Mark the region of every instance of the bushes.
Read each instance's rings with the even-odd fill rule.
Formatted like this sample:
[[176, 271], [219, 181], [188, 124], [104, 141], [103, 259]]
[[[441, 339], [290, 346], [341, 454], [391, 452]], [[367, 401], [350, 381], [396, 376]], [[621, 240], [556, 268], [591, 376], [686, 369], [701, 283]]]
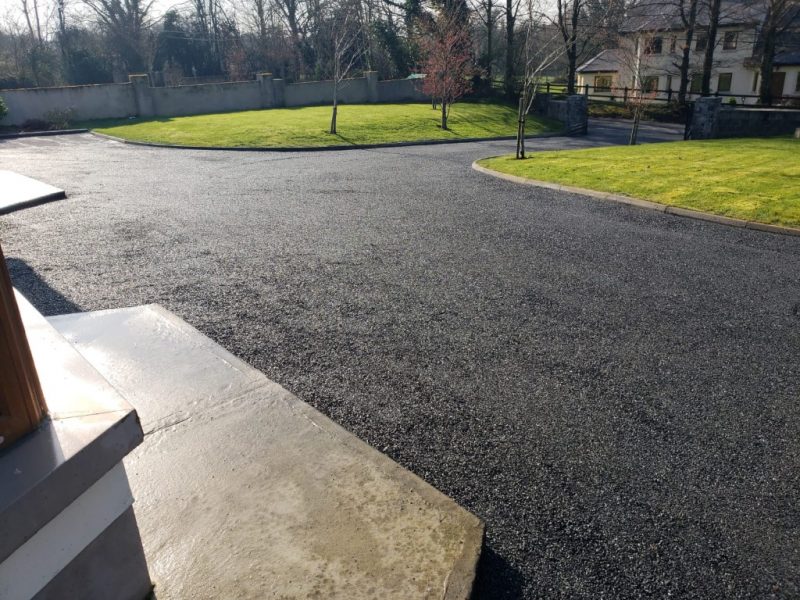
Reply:
[[[668, 104], [657, 104], [653, 103], [644, 107], [642, 118], [646, 120], [675, 123], [684, 123], [686, 119], [686, 107], [674, 103]], [[632, 119], [633, 117], [633, 108], [627, 104], [617, 103], [610, 103], [593, 101], [589, 102], [588, 113], [590, 117]]]
[[55, 110], [47, 112], [44, 116], [45, 120], [50, 123], [50, 129], [68, 129], [74, 119], [75, 111], [71, 109]]
[[21, 125], [20, 129], [24, 131], [43, 131], [68, 129], [73, 121], [75, 112], [73, 109], [66, 109], [62, 110], [53, 110], [45, 113], [44, 118], [40, 118], [28, 119]]
[[51, 124], [47, 121], [43, 119], [34, 118], [32, 119], [28, 119], [21, 124], [20, 129], [23, 131], [29, 132], [36, 131], [47, 131], [52, 129]]

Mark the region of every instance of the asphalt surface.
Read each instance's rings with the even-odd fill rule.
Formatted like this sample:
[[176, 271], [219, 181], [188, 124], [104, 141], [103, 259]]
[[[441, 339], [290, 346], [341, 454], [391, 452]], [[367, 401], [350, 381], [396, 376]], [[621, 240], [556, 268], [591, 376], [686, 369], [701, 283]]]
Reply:
[[[0, 142], [0, 165], [65, 189], [70, 198], [0, 218], [0, 234], [16, 285], [46, 314], [158, 302], [486, 520], [487, 544], [478, 578], [478, 598], [798, 598], [800, 588], [800, 238], [737, 229], [493, 179], [469, 169], [473, 159], [512, 151], [513, 142], [295, 154], [171, 150], [137, 147], [80, 135]], [[594, 123], [589, 139], [551, 139], [528, 143], [534, 149], [584, 146], [624, 140], [624, 126]], [[664, 130], [645, 130], [650, 139], [663, 137]]]

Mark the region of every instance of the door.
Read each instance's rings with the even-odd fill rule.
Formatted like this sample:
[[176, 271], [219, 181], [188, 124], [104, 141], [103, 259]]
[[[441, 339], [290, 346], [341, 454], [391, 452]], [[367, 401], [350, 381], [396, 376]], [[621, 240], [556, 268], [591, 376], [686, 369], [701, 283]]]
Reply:
[[786, 74], [785, 72], [773, 72], [771, 78], [771, 84], [770, 88], [771, 92], [771, 96], [775, 102], [780, 99], [783, 95], [784, 86], [785, 82]]

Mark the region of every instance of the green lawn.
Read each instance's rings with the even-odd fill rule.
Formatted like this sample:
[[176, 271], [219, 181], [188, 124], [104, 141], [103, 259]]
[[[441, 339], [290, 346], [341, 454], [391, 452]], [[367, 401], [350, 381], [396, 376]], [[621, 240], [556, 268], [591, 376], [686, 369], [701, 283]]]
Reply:
[[[155, 119], [100, 121], [82, 124], [99, 132], [131, 140], [179, 145], [245, 147], [321, 147], [334, 145], [369, 144], [431, 140], [449, 140], [514, 135], [516, 131], [516, 109], [504, 104], [463, 102], [452, 107], [446, 132], [440, 128], [440, 113], [428, 104], [388, 104], [340, 105], [338, 112], [338, 135], [328, 134], [332, 107], [322, 106], [264, 110]], [[559, 130], [562, 126], [557, 122], [529, 117], [527, 131], [530, 135]]]
[[800, 140], [785, 138], [754, 138], [677, 142], [568, 151], [534, 153], [524, 160], [515, 160], [513, 155], [479, 160], [481, 166], [510, 174], [545, 181], [636, 197], [674, 206], [763, 223], [800, 227]]

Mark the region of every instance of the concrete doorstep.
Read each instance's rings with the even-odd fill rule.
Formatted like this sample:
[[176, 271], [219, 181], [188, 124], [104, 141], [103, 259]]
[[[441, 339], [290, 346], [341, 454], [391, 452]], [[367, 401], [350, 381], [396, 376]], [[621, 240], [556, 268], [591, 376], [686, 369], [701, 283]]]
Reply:
[[483, 538], [483, 523], [450, 499], [363, 442], [159, 306], [152, 306], [51, 317], [48, 321], [137, 409], [145, 434], [144, 443], [125, 459], [147, 562], [158, 599], [246, 598], [465, 599], [470, 596]]
[[65, 191], [55, 187], [25, 176], [10, 171], [0, 170], [0, 215], [41, 204], [47, 202], [66, 198]]

